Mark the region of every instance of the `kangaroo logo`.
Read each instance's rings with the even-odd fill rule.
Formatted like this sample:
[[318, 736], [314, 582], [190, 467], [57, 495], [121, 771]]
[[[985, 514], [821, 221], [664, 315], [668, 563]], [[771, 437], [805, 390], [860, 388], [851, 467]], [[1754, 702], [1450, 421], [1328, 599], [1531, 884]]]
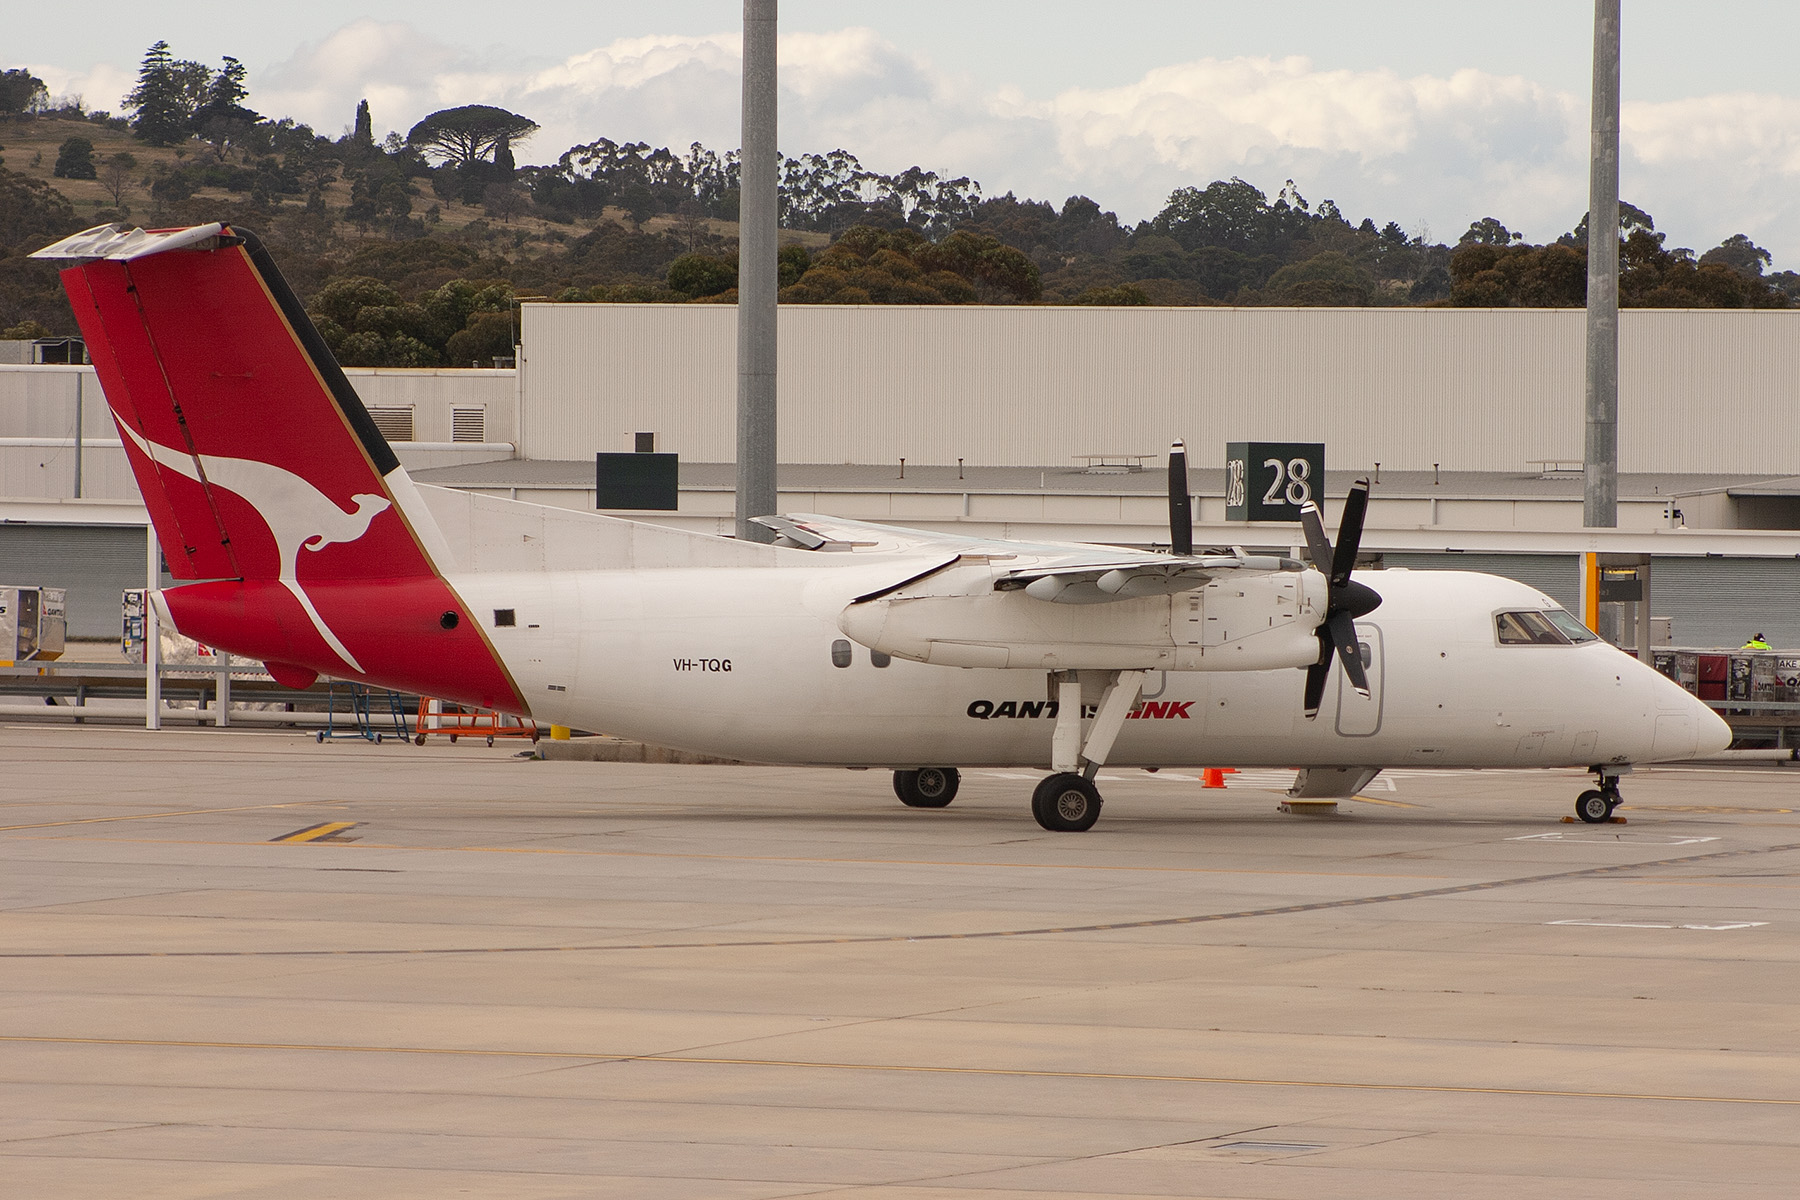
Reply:
[[352, 543], [364, 536], [374, 518], [392, 505], [388, 497], [365, 493], [352, 496], [357, 509], [348, 513], [304, 478], [275, 465], [256, 460], [205, 455], [196, 456], [147, 440], [120, 420], [119, 427], [148, 458], [197, 482], [218, 486], [238, 496], [253, 507], [266, 524], [277, 545], [279, 558], [278, 581], [294, 596], [326, 643], [357, 674], [364, 670], [322, 618], [296, 576], [299, 549], [316, 551], [335, 543]]

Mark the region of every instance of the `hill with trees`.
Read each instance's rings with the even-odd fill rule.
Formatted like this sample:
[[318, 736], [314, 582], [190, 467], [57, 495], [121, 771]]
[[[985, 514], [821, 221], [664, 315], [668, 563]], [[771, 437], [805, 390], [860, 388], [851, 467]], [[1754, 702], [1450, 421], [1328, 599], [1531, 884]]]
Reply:
[[[346, 365], [464, 366], [511, 354], [520, 299], [734, 303], [739, 155], [694, 143], [684, 150], [597, 138], [538, 166], [517, 166], [516, 153], [539, 129], [530, 117], [485, 104], [448, 107], [379, 140], [367, 100], [338, 138], [252, 110], [245, 67], [229, 56], [216, 68], [180, 58], [161, 40], [147, 51], [122, 115], [87, 110], [78, 99], [54, 99], [27, 69], [0, 70], [0, 337], [74, 332], [53, 267], [24, 256], [61, 235], [113, 220], [155, 227], [222, 219], [258, 230]], [[1272, 195], [1240, 178], [1177, 188], [1154, 218], [1129, 226], [1086, 195], [1060, 203], [986, 193], [978, 181], [915, 167], [886, 176], [841, 149], [784, 158], [780, 175], [783, 303], [1578, 306], [1585, 304], [1587, 219], [1548, 245], [1530, 245], [1492, 216], [1473, 223], [1454, 246], [1306, 199], [1291, 179]], [[1668, 246], [1647, 212], [1622, 206], [1621, 303], [1634, 307], [1784, 307], [1800, 298], [1800, 274], [1771, 271], [1771, 256], [1740, 233], [1702, 254]]]

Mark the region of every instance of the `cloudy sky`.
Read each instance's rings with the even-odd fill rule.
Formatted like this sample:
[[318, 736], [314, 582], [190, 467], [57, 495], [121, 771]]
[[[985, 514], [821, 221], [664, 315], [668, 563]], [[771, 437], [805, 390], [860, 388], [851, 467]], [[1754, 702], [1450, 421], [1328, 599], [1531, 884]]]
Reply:
[[[1271, 193], [1291, 176], [1308, 198], [1447, 241], [1487, 214], [1539, 241], [1571, 228], [1586, 207], [1585, 159], [1592, 7], [1586, 0], [1446, 4], [1421, 0], [1287, 0], [1274, 6], [1212, 0], [1036, 0], [1035, 4], [939, 0], [782, 0], [781, 146], [787, 153], [847, 148], [881, 171], [914, 165], [980, 179], [988, 191], [1055, 200], [1085, 192], [1129, 222], [1154, 214], [1172, 188], [1239, 174]], [[338, 134], [366, 95], [381, 134], [448, 105], [486, 101], [522, 112], [544, 126], [519, 159], [549, 162], [568, 146], [604, 136], [673, 145], [736, 146], [740, 4], [729, 0], [470, 3], [322, 0], [260, 11], [252, 22], [223, 21], [215, 4], [92, 0], [75, 27], [47, 3], [9, 13], [3, 65], [27, 64], [58, 93], [80, 93], [91, 108], [116, 108], [147, 45], [163, 37], [178, 56], [214, 63], [231, 53], [248, 65], [252, 107]], [[1623, 196], [1652, 213], [1673, 244], [1705, 248], [1741, 231], [1775, 252], [1778, 266], [1800, 267], [1800, 77], [1776, 67], [1800, 40], [1800, 4], [1790, 0], [1624, 0]]]

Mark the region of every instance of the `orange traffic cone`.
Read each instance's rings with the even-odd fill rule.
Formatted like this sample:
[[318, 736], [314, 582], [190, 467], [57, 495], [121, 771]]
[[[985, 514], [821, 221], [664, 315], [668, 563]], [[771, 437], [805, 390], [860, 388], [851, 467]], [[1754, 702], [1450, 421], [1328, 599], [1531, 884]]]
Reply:
[[1225, 788], [1225, 784], [1223, 776], [1224, 772], [1218, 768], [1203, 768], [1203, 789]]

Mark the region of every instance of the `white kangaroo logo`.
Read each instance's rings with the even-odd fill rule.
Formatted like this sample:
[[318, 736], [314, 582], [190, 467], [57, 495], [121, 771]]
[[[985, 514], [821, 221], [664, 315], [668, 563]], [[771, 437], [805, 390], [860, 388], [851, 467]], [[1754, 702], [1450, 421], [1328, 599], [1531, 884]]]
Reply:
[[388, 497], [366, 493], [353, 495], [357, 510], [347, 513], [305, 479], [282, 468], [257, 460], [198, 455], [198, 468], [193, 455], [146, 440], [120, 420], [119, 426], [147, 457], [200, 483], [203, 469], [206, 482], [234, 493], [251, 505], [264, 520], [277, 544], [279, 559], [278, 581], [296, 598], [319, 633], [337, 655], [359, 675], [364, 670], [322, 618], [297, 579], [297, 557], [301, 547], [314, 552], [330, 544], [355, 542], [366, 533], [374, 517], [392, 505]]

